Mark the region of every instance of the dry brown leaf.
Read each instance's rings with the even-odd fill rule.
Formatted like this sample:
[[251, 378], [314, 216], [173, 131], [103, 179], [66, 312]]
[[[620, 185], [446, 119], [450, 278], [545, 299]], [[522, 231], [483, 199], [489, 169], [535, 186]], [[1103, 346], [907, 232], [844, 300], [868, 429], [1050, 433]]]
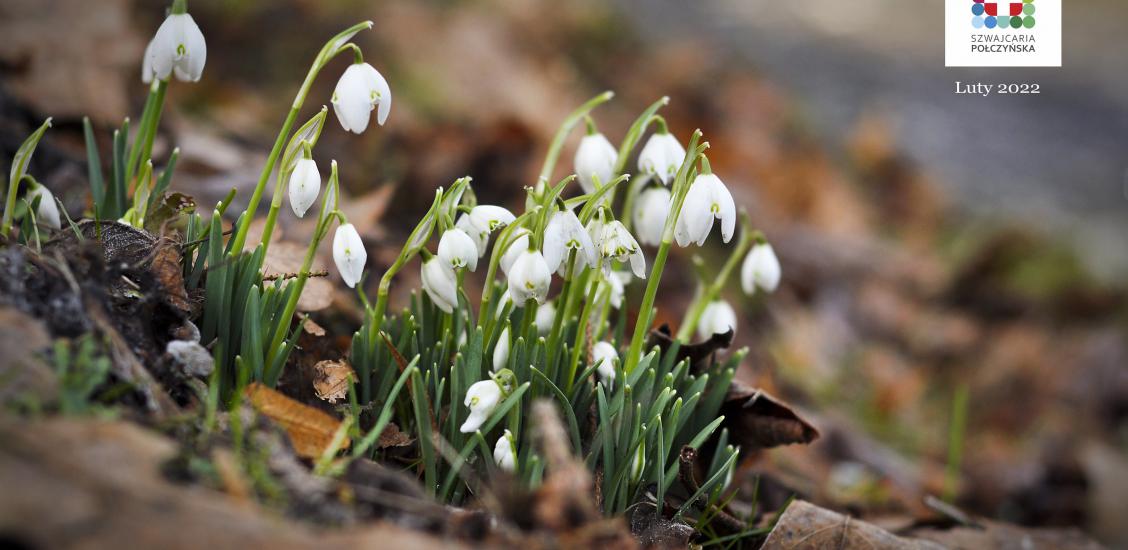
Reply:
[[[262, 271], [263, 277], [274, 276], [284, 276], [297, 273], [301, 270], [303, 260], [306, 253], [306, 246], [288, 241], [278, 241], [270, 245], [264, 258]], [[307, 280], [297, 304], [297, 310], [307, 312], [316, 311], [326, 308], [331, 304], [334, 288], [332, 283], [324, 278], [318, 277], [311, 277]], [[310, 271], [318, 271], [323, 269], [314, 265]], [[291, 280], [287, 279], [286, 284], [290, 284]]]
[[[323, 411], [305, 405], [259, 383], [253, 383], [246, 388], [245, 393], [256, 410], [282, 426], [289, 436], [297, 455], [304, 458], [317, 458], [331, 442], [340, 425], [339, 421]], [[348, 448], [350, 440], [346, 439], [342, 448]]]
[[813, 426], [798, 415], [787, 405], [759, 389], [751, 388], [734, 381], [722, 407], [722, 413], [726, 419], [725, 424], [731, 431], [736, 442], [746, 449], [761, 449], [797, 443], [804, 444], [810, 443], [819, 437], [819, 433]]
[[308, 333], [314, 336], [320, 337], [325, 336], [326, 332], [325, 329], [311, 319], [306, 317], [303, 322], [303, 329]]
[[376, 445], [378, 449], [382, 449], [392, 447], [405, 447], [411, 445], [415, 440], [400, 429], [397, 424], [391, 421], [385, 428], [381, 434]]
[[166, 240], [161, 240], [154, 251], [153, 258], [149, 266], [149, 270], [161, 291], [161, 299], [170, 306], [186, 316], [192, 312], [192, 306], [185, 288], [182, 269], [180, 264], [182, 256], [178, 247]]
[[313, 384], [317, 397], [330, 403], [336, 403], [347, 398], [349, 386], [349, 381], [355, 373], [349, 364], [343, 361], [324, 360], [314, 364], [314, 380]]
[[943, 547], [933, 542], [899, 537], [872, 524], [833, 512], [802, 500], [796, 500], [790, 504], [773, 529], [762, 547], [763, 550], [786, 550], [835, 548], [842, 550], [862, 549], [871, 550], [891, 550], [942, 549]]

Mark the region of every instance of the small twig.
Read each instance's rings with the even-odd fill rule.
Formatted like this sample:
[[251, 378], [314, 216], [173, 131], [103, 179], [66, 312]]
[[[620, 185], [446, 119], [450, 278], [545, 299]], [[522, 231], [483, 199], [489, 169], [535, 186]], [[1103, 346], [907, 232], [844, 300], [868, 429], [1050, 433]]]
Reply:
[[[280, 279], [294, 279], [299, 277], [301, 273], [291, 272], [287, 272], [287, 273], [267, 275], [263, 276], [263, 281], [272, 281]], [[329, 274], [328, 270], [320, 270], [307, 273], [307, 277], [313, 278], [314, 277], [327, 277]]]

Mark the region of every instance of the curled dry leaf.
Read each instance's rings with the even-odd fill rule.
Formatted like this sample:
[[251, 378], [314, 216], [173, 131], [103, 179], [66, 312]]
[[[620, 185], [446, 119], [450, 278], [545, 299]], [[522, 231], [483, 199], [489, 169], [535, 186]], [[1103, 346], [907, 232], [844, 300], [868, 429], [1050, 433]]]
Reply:
[[177, 245], [163, 238], [158, 243], [153, 253], [153, 258], [149, 266], [149, 271], [152, 275], [160, 291], [160, 299], [175, 310], [187, 317], [192, 313], [192, 305], [185, 287], [181, 265], [182, 255]]
[[802, 418], [789, 406], [759, 389], [751, 388], [734, 381], [722, 406], [721, 414], [725, 416], [725, 424], [729, 429], [737, 443], [747, 450], [762, 449], [791, 444], [808, 444], [819, 437], [819, 431]]
[[[704, 371], [708, 366], [707, 360], [712, 354], [720, 349], [727, 349], [731, 344], [735, 333], [731, 330], [724, 333], [713, 335], [704, 341], [692, 344], [681, 344], [678, 349], [676, 357], [676, 362], [688, 358], [693, 372], [698, 373]], [[674, 342], [671, 331], [668, 325], [664, 324], [657, 329], [651, 331], [645, 349], [649, 349], [656, 345], [665, 353]]]
[[761, 549], [768, 550], [798, 550], [832, 548], [843, 550], [861, 549], [872, 550], [938, 550], [945, 547], [929, 541], [898, 537], [872, 524], [833, 512], [801, 500], [796, 500], [790, 504], [768, 536]]
[[354, 375], [354, 371], [349, 364], [343, 361], [324, 360], [314, 364], [314, 387], [317, 397], [330, 403], [335, 403], [346, 399], [348, 394], [349, 382]]
[[[340, 425], [339, 421], [323, 411], [305, 405], [259, 383], [252, 383], [245, 389], [245, 395], [257, 411], [282, 426], [290, 437], [296, 454], [301, 457], [311, 459], [317, 458], [331, 442]], [[348, 448], [350, 440], [346, 440], [341, 448]]]

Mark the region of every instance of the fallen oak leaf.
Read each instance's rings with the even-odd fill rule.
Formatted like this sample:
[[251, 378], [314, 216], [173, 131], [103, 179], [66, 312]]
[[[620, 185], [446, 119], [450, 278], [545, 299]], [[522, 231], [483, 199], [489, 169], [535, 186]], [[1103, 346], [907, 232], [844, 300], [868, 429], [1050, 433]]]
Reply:
[[[735, 333], [730, 330], [724, 333], [716, 334], [701, 342], [695, 343], [680, 343], [677, 350], [675, 361], [679, 361], [689, 358], [691, 372], [696, 374], [705, 371], [709, 365], [707, 361], [716, 351], [730, 347]], [[668, 325], [664, 324], [650, 332], [645, 348], [649, 349], [656, 345], [660, 347], [663, 354], [668, 351], [675, 341]]]
[[[340, 421], [320, 410], [303, 404], [257, 382], [246, 386], [245, 395], [257, 411], [282, 426], [290, 438], [296, 454], [302, 458], [317, 459], [331, 443], [340, 426]], [[346, 438], [340, 448], [345, 449], [349, 447], [350, 441]]]
[[734, 380], [719, 413], [725, 417], [724, 425], [729, 429], [735, 442], [746, 450], [765, 449], [782, 445], [811, 443], [820, 436], [817, 429], [801, 417], [789, 406], [759, 389], [748, 387]]
[[317, 397], [330, 403], [335, 403], [347, 398], [350, 380], [354, 377], [354, 372], [351, 366], [344, 361], [324, 360], [314, 364], [314, 380], [313, 385]]

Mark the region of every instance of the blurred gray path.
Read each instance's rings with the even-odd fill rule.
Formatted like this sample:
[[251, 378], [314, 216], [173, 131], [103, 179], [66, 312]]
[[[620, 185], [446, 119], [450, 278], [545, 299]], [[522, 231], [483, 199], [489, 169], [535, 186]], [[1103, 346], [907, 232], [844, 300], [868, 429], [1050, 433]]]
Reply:
[[[942, 0], [695, 0], [616, 0], [648, 40], [660, 40], [664, 36], [695, 36], [714, 41], [730, 55], [753, 64], [796, 96], [825, 140], [839, 145], [862, 113], [876, 109], [890, 116], [903, 149], [945, 184], [958, 205], [970, 213], [1026, 222], [1065, 237], [1078, 246], [1088, 264], [1105, 277], [1128, 274], [1128, 2], [1113, 0], [1064, 1], [1064, 68], [944, 68]], [[1040, 82], [1042, 94], [981, 97], [953, 94], [956, 80], [964, 82]]]

